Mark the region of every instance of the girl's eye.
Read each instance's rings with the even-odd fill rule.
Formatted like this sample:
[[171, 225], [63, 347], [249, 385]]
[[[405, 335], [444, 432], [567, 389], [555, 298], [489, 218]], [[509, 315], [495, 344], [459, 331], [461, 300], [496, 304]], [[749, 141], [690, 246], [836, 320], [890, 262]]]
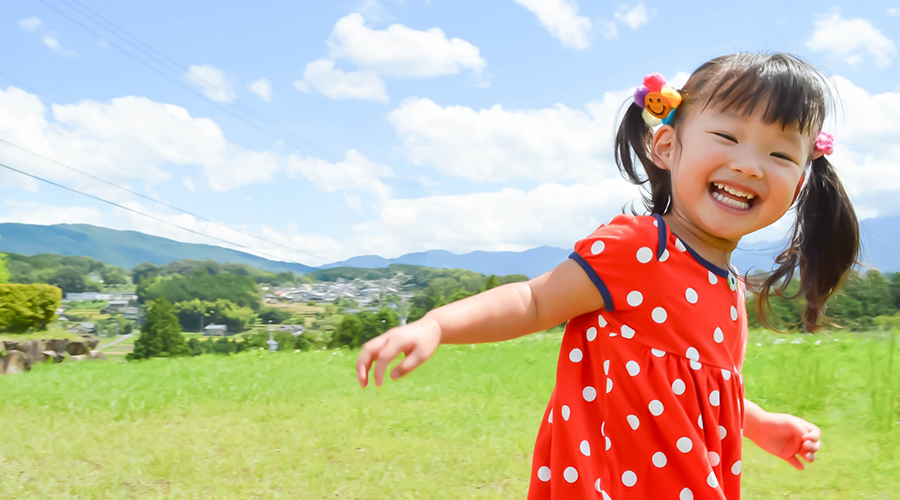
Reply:
[[727, 140], [736, 143], [738, 143], [737, 139], [731, 135], [726, 133], [718, 132], [714, 132], [712, 133]]
[[789, 161], [790, 162], [797, 164], [797, 162], [787, 155], [783, 153], [779, 153], [778, 152], [774, 153], [771, 153], [771, 156]]

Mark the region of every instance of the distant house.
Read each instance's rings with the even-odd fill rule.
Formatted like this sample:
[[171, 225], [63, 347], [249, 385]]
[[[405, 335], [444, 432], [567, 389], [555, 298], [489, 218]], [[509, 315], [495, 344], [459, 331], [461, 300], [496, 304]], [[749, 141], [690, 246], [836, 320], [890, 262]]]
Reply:
[[204, 329], [204, 336], [224, 336], [228, 335], [227, 325], [213, 324], [209, 324]]
[[80, 322], [69, 326], [68, 331], [74, 333], [93, 333], [95, 329], [94, 323], [90, 322]]
[[119, 312], [123, 312], [124, 309], [128, 307], [129, 301], [125, 300], [110, 300], [107, 306], [103, 311], [105, 313]]
[[139, 307], [125, 307], [118, 311], [123, 314], [125, 318], [132, 319], [138, 318], [140, 311]]
[[78, 293], [66, 293], [66, 300], [71, 301], [103, 300], [113, 300], [113, 295], [109, 293], [93, 292], [80, 292]]

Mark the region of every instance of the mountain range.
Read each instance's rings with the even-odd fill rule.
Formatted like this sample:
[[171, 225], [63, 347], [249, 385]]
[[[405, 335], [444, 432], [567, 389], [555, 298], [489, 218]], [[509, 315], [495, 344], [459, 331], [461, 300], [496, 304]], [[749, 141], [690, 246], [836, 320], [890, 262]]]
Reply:
[[[158, 265], [181, 259], [211, 259], [221, 262], [235, 262], [274, 272], [291, 271], [298, 274], [305, 274], [318, 269], [340, 267], [383, 268], [394, 263], [428, 266], [435, 268], [454, 268], [465, 269], [488, 275], [524, 274], [531, 279], [551, 269], [567, 258], [573, 249], [543, 246], [520, 252], [501, 252], [475, 251], [464, 254], [456, 254], [443, 250], [433, 250], [406, 254], [396, 258], [387, 259], [376, 255], [363, 255], [318, 267], [289, 262], [271, 260], [247, 253], [212, 245], [185, 243], [133, 231], [123, 231], [82, 224], [36, 225], [13, 223], [0, 223], [0, 252], [10, 252], [28, 255], [47, 253], [88, 256], [108, 264], [130, 269], [139, 263], [147, 261]], [[861, 222], [862, 264], [886, 272], [900, 272], [900, 216], [886, 216], [867, 219]], [[766, 270], [771, 268], [774, 258], [784, 246], [784, 242], [760, 242], [739, 246], [732, 258], [733, 264], [742, 271], [752, 268]]]

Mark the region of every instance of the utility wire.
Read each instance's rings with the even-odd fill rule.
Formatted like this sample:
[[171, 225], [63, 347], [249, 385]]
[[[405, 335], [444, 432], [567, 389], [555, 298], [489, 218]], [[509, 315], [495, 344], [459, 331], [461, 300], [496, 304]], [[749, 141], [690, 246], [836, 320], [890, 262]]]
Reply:
[[328, 259], [318, 255], [291, 247], [230, 226], [178, 207], [161, 200], [146, 195], [89, 173], [70, 166], [53, 159], [27, 149], [23, 147], [0, 138], [0, 142], [65, 168], [87, 176], [111, 186], [172, 209], [197, 218], [246, 235], [271, 244], [279, 246], [292, 251], [304, 254], [327, 261]]
[[[0, 163], [0, 167], [13, 171], [37, 180], [96, 200], [160, 222], [197, 235], [209, 238], [231, 245], [245, 249], [252, 254], [260, 254], [276, 261], [285, 261], [284, 259], [256, 250], [250, 248], [244, 245], [228, 240], [207, 234], [170, 222], [160, 218], [128, 207], [82, 191], [60, 184], [2, 163]], [[286, 261], [307, 267], [312, 267], [290, 259], [286, 259]]]
[[[179, 77], [173, 77], [114, 42], [106, 38], [93, 29], [51, 4], [46, 0], [37, 0], [94, 36], [107, 43], [146, 67], [195, 95], [208, 101], [226, 113], [274, 138], [282, 140], [298, 149], [324, 157], [332, 161], [336, 161], [337, 157], [334, 153], [303, 138], [293, 133], [288, 134], [296, 137], [307, 144], [301, 144], [289, 137], [285, 139], [283, 130], [291, 131], [267, 118], [259, 119], [262, 115], [245, 107], [227, 107], [182, 82], [180, 78], [183, 73], [179, 72]], [[120, 35], [116, 36], [145, 54], [149, 52]], [[273, 132], [270, 128], [281, 129], [282, 133]], [[250, 119], [241, 115], [237, 111], [249, 115]], [[266, 122], [276, 124], [268, 126]], [[319, 149], [318, 153], [312, 149]]]

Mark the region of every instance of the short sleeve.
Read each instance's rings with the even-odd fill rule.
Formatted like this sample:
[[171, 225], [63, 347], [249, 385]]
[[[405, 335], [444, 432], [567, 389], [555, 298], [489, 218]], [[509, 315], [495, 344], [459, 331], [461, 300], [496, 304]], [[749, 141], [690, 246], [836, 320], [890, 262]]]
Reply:
[[640, 298], [628, 295], [633, 292], [635, 283], [649, 281], [654, 266], [648, 265], [665, 258], [665, 228], [659, 225], [656, 218], [651, 216], [633, 216], [625, 214], [614, 217], [608, 224], [602, 225], [587, 237], [578, 241], [569, 257], [576, 261], [586, 273], [602, 295], [605, 309], [609, 311], [625, 308], [640, 302]]

